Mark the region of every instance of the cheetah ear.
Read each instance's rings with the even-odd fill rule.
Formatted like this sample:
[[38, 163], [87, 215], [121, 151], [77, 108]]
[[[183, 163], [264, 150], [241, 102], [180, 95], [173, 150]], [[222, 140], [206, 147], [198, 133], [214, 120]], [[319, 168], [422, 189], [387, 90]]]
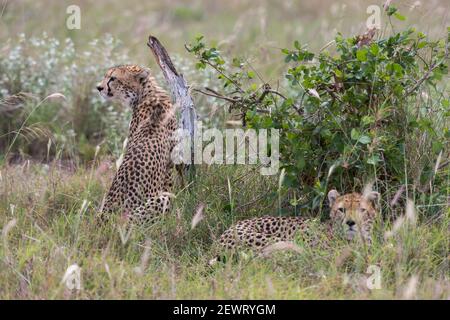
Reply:
[[331, 208], [334, 204], [336, 200], [340, 195], [337, 191], [338, 190], [333, 189], [328, 192], [328, 197], [329, 205]]
[[148, 78], [150, 74], [150, 69], [148, 68], [143, 68], [136, 74], [136, 79], [137, 77], [138, 81], [140, 81], [144, 80]]
[[375, 191], [372, 191], [368, 193], [366, 197], [367, 199], [367, 200], [371, 201], [375, 203], [380, 199], [380, 193], [379, 193]]

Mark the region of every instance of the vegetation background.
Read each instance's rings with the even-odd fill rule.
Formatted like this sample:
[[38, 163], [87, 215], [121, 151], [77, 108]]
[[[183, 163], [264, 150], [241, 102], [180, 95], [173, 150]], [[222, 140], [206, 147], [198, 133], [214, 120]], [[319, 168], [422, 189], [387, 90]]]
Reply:
[[[339, 31], [346, 38], [365, 33], [368, 5], [384, 5], [370, 1], [146, 1], [57, 1], [5, 0], [0, 3], [0, 226], [2, 230], [0, 249], [0, 299], [85, 298], [120, 299], [141, 298], [273, 298], [277, 299], [334, 298], [370, 299], [375, 298], [450, 298], [449, 245], [449, 211], [448, 74], [438, 81], [434, 93], [418, 91], [418, 101], [426, 101], [429, 125], [438, 129], [439, 147], [432, 144], [426, 127], [410, 139], [409, 144], [417, 147], [414, 153], [404, 152], [405, 162], [414, 164], [398, 183], [385, 192], [380, 203], [384, 217], [377, 227], [377, 235], [370, 249], [361, 243], [329, 242], [325, 239], [314, 247], [298, 242], [301, 252], [274, 252], [269, 260], [248, 252], [212, 268], [207, 263], [216, 253], [214, 241], [226, 228], [239, 219], [267, 214], [303, 215], [316, 216], [309, 205], [301, 205], [307, 196], [281, 176], [261, 177], [257, 166], [201, 166], [193, 183], [186, 189], [177, 183], [175, 204], [171, 214], [151, 228], [129, 228], [120, 218], [99, 229], [93, 222], [122, 152], [130, 115], [129, 110], [101, 100], [94, 88], [107, 68], [117, 64], [132, 63], [150, 66], [163, 86], [164, 81], [145, 43], [150, 33], [158, 37], [172, 56], [176, 65], [193, 87], [223, 90], [217, 74], [209, 69], [198, 69], [196, 57], [185, 50], [184, 44], [193, 43], [200, 34], [225, 57], [240, 57], [246, 66], [272, 87], [292, 90], [284, 77], [290, 66], [284, 62], [283, 48], [292, 48], [295, 40], [308, 45], [308, 50], [318, 52], [333, 40]], [[382, 16], [382, 29], [394, 32], [413, 27], [425, 33], [430, 40], [447, 39], [449, 22], [449, 4], [444, 0], [428, 1], [392, 1], [406, 19]], [[194, 93], [200, 118], [210, 125], [232, 127], [236, 125], [236, 116], [223, 101]], [[75, 264], [81, 267], [82, 290], [69, 290], [62, 280], [67, 268]], [[81, 30], [66, 29], [67, 7], [73, 3], [81, 7]], [[370, 290], [365, 282], [373, 275], [370, 266], [378, 266], [381, 271], [381, 289]], [[352, 189], [346, 183], [342, 193], [360, 189], [367, 181], [358, 181]], [[191, 222], [196, 213], [205, 217], [192, 229]], [[415, 202], [405, 208], [407, 196]], [[319, 188], [322, 201], [326, 191]], [[407, 192], [399, 192], [404, 184]]]

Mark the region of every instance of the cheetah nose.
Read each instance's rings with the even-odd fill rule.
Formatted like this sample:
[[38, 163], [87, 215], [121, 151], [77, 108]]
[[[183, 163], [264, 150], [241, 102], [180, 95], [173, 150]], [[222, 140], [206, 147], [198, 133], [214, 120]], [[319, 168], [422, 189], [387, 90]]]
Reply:
[[101, 92], [104, 88], [102, 86], [98, 86], [96, 87], [99, 92]]
[[349, 227], [351, 227], [355, 225], [355, 222], [352, 220], [347, 220], [346, 223]]

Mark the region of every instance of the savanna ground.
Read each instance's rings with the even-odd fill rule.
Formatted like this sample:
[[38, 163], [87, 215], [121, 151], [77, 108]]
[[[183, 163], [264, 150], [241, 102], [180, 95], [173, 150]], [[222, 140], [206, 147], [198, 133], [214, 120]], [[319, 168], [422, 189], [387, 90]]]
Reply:
[[[283, 176], [261, 176], [256, 166], [198, 166], [195, 180], [187, 187], [176, 184], [174, 205], [171, 212], [153, 227], [131, 229], [119, 218], [100, 227], [94, 220], [122, 152], [130, 115], [129, 111], [101, 100], [95, 90], [95, 85], [111, 65], [130, 63], [151, 66], [160, 83], [165, 83], [145, 43], [150, 32], [160, 39], [191, 86], [218, 88], [216, 75], [208, 69], [196, 70], [194, 57], [183, 47], [201, 33], [227, 56], [241, 56], [258, 75], [273, 86], [284, 86], [278, 80], [286, 68], [279, 49], [291, 46], [295, 39], [308, 44], [311, 51], [318, 51], [331, 41], [338, 31], [348, 37], [365, 32], [366, 10], [371, 1], [166, 1], [17, 1], [2, 1], [0, 15], [0, 221], [2, 230], [0, 249], [0, 299], [152, 299], [156, 298], [269, 299], [390, 299], [395, 298], [450, 299], [449, 251], [450, 235], [448, 140], [437, 146], [429, 142], [426, 132], [410, 139], [416, 152], [404, 152], [406, 175], [403, 182], [409, 194], [397, 193], [402, 184], [385, 187], [380, 205], [384, 218], [377, 223], [373, 244], [321, 241], [314, 248], [297, 241], [300, 252], [274, 252], [269, 259], [247, 252], [211, 268], [207, 262], [216, 254], [214, 240], [236, 220], [266, 214], [313, 215], [307, 207], [297, 205], [303, 198], [297, 187], [283, 185]], [[399, 1], [395, 4], [408, 19], [395, 21], [395, 28], [414, 26], [433, 38], [445, 38], [450, 5], [443, 1]], [[222, 101], [194, 93], [201, 120], [223, 128], [237, 123]], [[448, 131], [448, 74], [439, 83], [439, 103], [447, 100], [447, 111], [438, 110], [431, 95], [430, 110], [426, 115], [434, 126]], [[81, 290], [69, 290], [62, 280], [67, 268], [75, 263], [81, 268]], [[82, 14], [81, 30], [67, 30], [66, 9], [69, 4], [79, 4]], [[381, 271], [381, 289], [370, 290], [365, 282], [373, 273], [373, 265]], [[202, 204], [204, 218], [193, 229], [190, 222]], [[403, 206], [392, 209], [392, 201], [404, 204], [407, 197], [413, 201], [407, 210]], [[368, 182], [355, 177], [354, 189], [359, 190]], [[427, 168], [432, 168], [431, 178], [422, 181], [420, 177]]]

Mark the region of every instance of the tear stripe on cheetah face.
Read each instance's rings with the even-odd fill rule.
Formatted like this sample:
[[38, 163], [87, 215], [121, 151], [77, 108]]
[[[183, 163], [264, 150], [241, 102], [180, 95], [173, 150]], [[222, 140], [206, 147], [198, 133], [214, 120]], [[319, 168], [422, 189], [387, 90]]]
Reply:
[[[240, 221], [231, 227], [222, 234], [219, 240], [220, 245], [227, 249], [246, 247], [259, 250], [270, 244], [280, 241], [290, 241], [294, 240], [295, 234], [300, 231], [303, 234], [306, 241], [314, 240], [314, 235], [309, 234], [310, 220], [299, 217], [282, 217], [264, 216]], [[378, 198], [379, 194], [373, 191], [365, 197], [357, 193], [347, 194], [343, 196], [339, 195], [336, 190], [332, 190], [328, 195], [331, 209], [331, 223], [327, 225], [327, 236], [333, 237], [336, 230], [343, 227], [348, 239], [352, 239], [360, 229], [364, 239], [370, 242], [370, 235], [376, 212], [372, 203]], [[350, 228], [351, 221], [356, 222]]]
[[172, 174], [173, 164], [170, 156], [176, 142], [173, 138], [177, 125], [174, 108], [167, 93], [159, 87], [148, 69], [133, 65], [124, 65], [108, 69], [104, 78], [97, 86], [100, 95], [107, 99], [119, 101], [126, 107], [132, 108], [132, 117], [129, 130], [128, 141], [123, 160], [114, 178], [103, 207], [102, 215], [103, 219], [113, 212], [125, 213], [133, 223], [141, 223], [141, 221], [154, 221], [156, 217], [166, 212], [170, 206], [170, 197], [160, 197], [165, 193], [170, 193], [172, 188]]

